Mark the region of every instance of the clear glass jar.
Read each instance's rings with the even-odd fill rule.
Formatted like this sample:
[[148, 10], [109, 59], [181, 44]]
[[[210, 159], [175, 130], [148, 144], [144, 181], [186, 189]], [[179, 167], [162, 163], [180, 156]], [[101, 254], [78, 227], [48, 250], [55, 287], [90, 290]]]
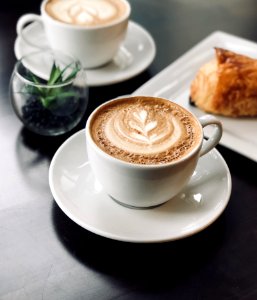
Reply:
[[67, 132], [74, 128], [82, 119], [86, 110], [88, 102], [88, 92], [85, 72], [80, 63], [72, 57], [62, 53], [49, 50], [31, 53], [20, 59], [15, 65], [13, 73], [10, 82], [10, 97], [15, 112], [26, 128], [38, 134], [50, 136], [59, 135]]

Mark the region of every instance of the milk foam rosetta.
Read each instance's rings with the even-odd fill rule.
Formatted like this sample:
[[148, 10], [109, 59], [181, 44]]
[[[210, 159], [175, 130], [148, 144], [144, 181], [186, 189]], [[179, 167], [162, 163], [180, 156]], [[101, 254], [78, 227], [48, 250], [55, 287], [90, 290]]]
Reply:
[[49, 15], [55, 19], [65, 23], [77, 25], [90, 26], [94, 26], [107, 24], [111, 23], [116, 20], [120, 19], [126, 12], [126, 7], [125, 3], [120, 0], [49, 0], [46, 5], [46, 10]]
[[134, 97], [109, 103], [101, 108], [93, 117], [90, 130], [94, 141], [105, 152], [117, 158], [130, 162], [142, 164], [156, 164], [168, 162], [176, 160], [184, 156], [194, 147], [199, 144], [201, 136], [201, 129], [197, 121], [187, 112], [182, 108], [166, 100], [158, 98]]

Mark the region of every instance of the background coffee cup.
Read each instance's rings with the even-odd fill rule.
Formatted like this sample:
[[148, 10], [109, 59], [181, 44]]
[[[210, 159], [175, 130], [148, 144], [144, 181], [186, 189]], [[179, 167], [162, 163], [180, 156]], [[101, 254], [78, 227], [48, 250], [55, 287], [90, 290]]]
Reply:
[[[91, 132], [91, 123], [98, 111], [106, 108], [109, 103], [123, 100], [122, 98], [118, 98], [103, 104], [93, 111], [88, 120], [86, 126], [86, 137], [88, 157], [94, 174], [107, 193], [109, 195], [118, 202], [128, 207], [141, 208], [153, 207], [161, 204], [169, 200], [180, 192], [190, 179], [196, 167], [199, 157], [207, 153], [214, 148], [221, 138], [222, 134], [222, 124], [218, 119], [210, 115], [206, 115], [198, 119], [188, 111], [187, 112], [197, 124], [197, 130], [200, 134], [197, 141], [197, 145], [193, 147], [187, 155], [183, 156], [177, 160], [166, 163], [156, 164], [149, 164], [147, 165], [127, 162], [116, 158], [106, 153], [94, 142]], [[203, 126], [213, 125], [214, 129], [211, 138], [203, 143]], [[132, 101], [135, 97], [127, 97], [123, 99], [128, 99]], [[145, 97], [148, 98], [155, 98], [153, 97]]]
[[49, 45], [52, 49], [62, 51], [74, 56], [79, 60], [85, 68], [96, 68], [109, 62], [115, 55], [119, 49], [126, 35], [127, 28], [131, 10], [130, 3], [126, 0], [117, 0], [123, 4], [125, 9], [121, 17], [113, 20], [109, 23], [91, 26], [72, 24], [66, 23], [53, 18], [46, 10], [46, 5], [50, 0], [44, 0], [41, 5], [41, 15], [31, 14], [26, 14], [20, 17], [17, 23], [17, 34], [25, 41], [33, 47], [39, 47], [25, 34], [24, 29], [27, 24], [31, 22], [42, 22]]

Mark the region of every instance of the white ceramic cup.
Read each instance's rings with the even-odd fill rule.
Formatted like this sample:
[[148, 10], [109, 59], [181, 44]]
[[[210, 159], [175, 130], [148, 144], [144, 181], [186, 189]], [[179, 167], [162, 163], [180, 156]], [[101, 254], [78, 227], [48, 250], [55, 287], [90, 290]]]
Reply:
[[24, 29], [29, 22], [39, 22], [43, 24], [44, 30], [49, 44], [52, 49], [64, 52], [71, 55], [79, 60], [82, 64], [84, 68], [94, 68], [102, 66], [112, 60], [119, 49], [126, 35], [128, 23], [131, 11], [130, 3], [126, 0], [121, 0], [127, 8], [123, 17], [108, 24], [89, 27], [65, 23], [52, 18], [46, 11], [45, 7], [48, 0], [44, 0], [41, 5], [41, 15], [33, 14], [26, 14], [20, 17], [16, 27], [17, 33], [25, 42], [34, 47], [38, 47], [38, 45], [29, 38], [24, 31]]
[[[199, 157], [207, 153], [215, 147], [220, 140], [222, 135], [222, 124], [218, 119], [211, 115], [206, 115], [197, 119], [192, 113], [188, 112], [198, 122], [200, 129], [211, 124], [214, 128], [212, 135], [208, 140], [203, 142], [204, 139], [203, 130], [201, 132], [202, 136], [198, 145], [192, 149], [190, 153], [180, 159], [173, 162], [155, 165], [146, 165], [130, 163], [124, 161], [113, 157], [106, 153], [97, 146], [93, 140], [90, 131], [91, 121], [96, 112], [107, 104], [105, 103], [96, 108], [92, 113], [88, 119], [86, 126], [86, 138], [88, 158], [94, 174], [108, 195], [118, 202], [128, 207], [137, 208], [148, 208], [157, 206], [169, 200], [179, 193], [183, 189], [190, 179], [196, 167]], [[118, 98], [110, 101], [116, 101], [122, 98]]]

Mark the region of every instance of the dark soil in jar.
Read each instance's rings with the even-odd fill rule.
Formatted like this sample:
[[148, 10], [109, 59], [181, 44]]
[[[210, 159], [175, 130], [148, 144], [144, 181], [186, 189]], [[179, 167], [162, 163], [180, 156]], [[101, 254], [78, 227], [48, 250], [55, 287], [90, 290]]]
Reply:
[[61, 110], [53, 109], [49, 109], [44, 107], [37, 97], [32, 96], [27, 100], [25, 104], [22, 108], [22, 116], [24, 124], [30, 129], [37, 132], [42, 133], [49, 131], [59, 130], [60, 128], [63, 133], [70, 130], [78, 124], [82, 117], [86, 109], [87, 103], [84, 98], [80, 98], [76, 99], [76, 104], [74, 101], [66, 102], [69, 104], [65, 106], [67, 107], [62, 107]]

